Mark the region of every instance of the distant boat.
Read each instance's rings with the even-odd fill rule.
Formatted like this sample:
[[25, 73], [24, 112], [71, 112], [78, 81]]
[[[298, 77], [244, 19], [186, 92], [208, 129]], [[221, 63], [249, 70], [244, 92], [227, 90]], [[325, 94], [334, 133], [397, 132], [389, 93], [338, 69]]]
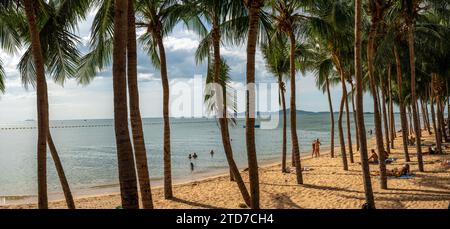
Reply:
[[[254, 127], [256, 128], [260, 128], [260, 125], [259, 124], [255, 124]], [[243, 125], [243, 128], [246, 128], [246, 125]]]
[[35, 121], [34, 119], [33, 119], [28, 119], [24, 121], [30, 122]]

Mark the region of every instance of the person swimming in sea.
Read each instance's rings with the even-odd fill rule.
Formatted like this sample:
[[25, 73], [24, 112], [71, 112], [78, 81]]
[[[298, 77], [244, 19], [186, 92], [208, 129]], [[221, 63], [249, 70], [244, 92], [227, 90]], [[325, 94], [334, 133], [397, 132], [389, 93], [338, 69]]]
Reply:
[[192, 157], [194, 158], [192, 159], [197, 159], [198, 155], [194, 152]]
[[188, 156], [189, 160], [193, 159], [192, 158], [192, 155], [190, 153]]

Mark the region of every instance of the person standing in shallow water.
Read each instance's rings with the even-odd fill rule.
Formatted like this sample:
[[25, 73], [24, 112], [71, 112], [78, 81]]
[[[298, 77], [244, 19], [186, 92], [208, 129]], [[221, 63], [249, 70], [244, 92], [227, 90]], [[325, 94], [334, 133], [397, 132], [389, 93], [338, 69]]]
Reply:
[[212, 159], [214, 155], [214, 151], [212, 149], [210, 152], [211, 157]]
[[194, 165], [191, 161], [190, 164], [190, 168], [192, 173], [194, 170]]

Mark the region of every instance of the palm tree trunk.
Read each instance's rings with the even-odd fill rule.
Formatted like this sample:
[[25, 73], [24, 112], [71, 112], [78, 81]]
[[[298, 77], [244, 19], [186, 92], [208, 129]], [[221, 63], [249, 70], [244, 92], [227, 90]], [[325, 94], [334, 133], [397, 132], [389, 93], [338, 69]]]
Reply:
[[356, 90], [356, 103], [357, 121], [359, 137], [360, 146], [361, 164], [363, 175], [363, 182], [364, 186], [366, 203], [368, 208], [375, 208], [375, 204], [374, 199], [371, 181], [369, 164], [368, 162], [367, 143], [365, 125], [364, 121], [363, 92], [362, 69], [362, 36], [361, 38], [362, 30], [362, 0], [355, 0], [355, 53], [355, 68]]
[[128, 0], [128, 28], [127, 57], [128, 61], [127, 66], [128, 86], [130, 117], [135, 158], [142, 206], [145, 209], [153, 209], [153, 205], [150, 180], [147, 158], [141, 115], [139, 104], [139, 91], [137, 77], [137, 55], [136, 32], [134, 5], [134, 0]]
[[385, 132], [384, 133], [386, 144], [386, 150], [390, 155], [390, 142], [389, 129], [388, 122], [386, 105], [386, 101], [385, 86], [383, 80], [381, 80], [382, 85], [381, 90], [382, 101], [381, 102], [383, 117], [384, 128]]
[[409, 133], [410, 135], [414, 135], [414, 129], [412, 125], [413, 125], [412, 115], [411, 110], [411, 105], [408, 105], [408, 109], [409, 125]]
[[418, 99], [414, 102], [413, 107], [414, 105], [417, 112], [418, 120], [419, 131], [418, 133], [421, 138], [422, 136], [422, 123], [420, 119], [420, 114], [418, 102], [419, 99], [417, 98]]
[[286, 159], [287, 161], [287, 122], [286, 118], [287, 118], [286, 109], [285, 92], [285, 88], [283, 80], [282, 82], [282, 78], [281, 74], [278, 78], [279, 89], [281, 97], [282, 106], [283, 112], [283, 119], [282, 148], [282, 172], [285, 173], [287, 172]]
[[172, 184], [171, 163], [171, 153], [170, 130], [169, 105], [169, 99], [170, 95], [168, 79], [166, 57], [165, 50], [161, 33], [161, 27], [159, 26], [156, 32], [156, 37], [158, 46], [160, 61], [160, 68], [162, 84], [163, 92], [163, 108], [164, 136], [164, 152], [163, 156], [164, 166], [164, 195], [165, 199], [169, 199], [173, 198]]
[[46, 166], [47, 142], [49, 126], [48, 99], [46, 79], [45, 77], [44, 62], [36, 19], [34, 1], [30, 0], [24, 0], [24, 4], [31, 41], [31, 45], [34, 64], [36, 71], [36, 88], [37, 106], [38, 130], [37, 153], [37, 167], [38, 189], [38, 209], [48, 209], [47, 183], [47, 177], [46, 175], [47, 171]]
[[432, 134], [431, 132], [431, 128], [428, 117], [427, 106], [425, 102], [424, 102], [423, 99], [420, 100], [421, 102], [422, 113], [424, 125], [430, 136]]
[[[340, 57], [338, 55], [334, 54], [335, 63], [337, 64], [338, 68], [341, 78], [341, 84], [342, 86], [344, 103], [346, 111], [346, 117], [347, 133], [347, 137], [350, 159], [350, 163], [354, 163], [352, 146], [351, 141], [350, 121], [349, 114], [348, 104], [348, 100], [347, 96], [348, 94], [347, 89], [345, 83], [345, 74]], [[342, 119], [340, 119], [340, 125], [342, 125]], [[345, 150], [345, 145], [344, 148]]]
[[445, 125], [443, 119], [443, 115], [444, 111], [443, 104], [442, 104], [440, 96], [439, 95], [437, 96], [436, 97], [437, 111], [438, 129], [440, 129], [441, 133], [441, 141], [446, 143], [447, 139], [445, 128]]
[[113, 78], [114, 100], [114, 111], [115, 133], [116, 141], [119, 172], [120, 189], [121, 193], [122, 207], [126, 209], [135, 209], [139, 208], [135, 163], [132, 148], [128, 126], [127, 88], [126, 83], [127, 36], [128, 30], [127, 26], [128, 12], [128, 0], [115, 0], [114, 23], [114, 38], [113, 61]]
[[348, 169], [348, 165], [346, 153], [346, 149], [344, 137], [342, 121], [343, 111], [345, 103], [345, 94], [343, 94], [343, 96], [341, 100], [341, 102], [338, 120], [339, 137], [341, 150], [341, 155], [343, 163], [343, 168], [346, 172]]
[[345, 81], [342, 83], [344, 84], [345, 92], [345, 101], [346, 119], [347, 133], [348, 145], [350, 161], [350, 163], [354, 163], [353, 149], [352, 142], [351, 128], [350, 123], [351, 125], [350, 118], [350, 114], [348, 102], [348, 93], [346, 88]]
[[295, 81], [296, 77], [295, 72], [296, 72], [295, 61], [295, 57], [296, 39], [292, 30], [289, 35], [290, 41], [290, 61], [291, 95], [291, 100], [290, 104], [291, 112], [291, 129], [292, 145], [294, 156], [295, 163], [296, 167], [296, 174], [297, 184], [303, 184], [303, 180], [302, 173], [300, 157], [299, 146], [297, 133], [296, 104], [296, 88]]
[[417, 110], [416, 106], [414, 105], [416, 102], [416, 88], [415, 83], [416, 85], [415, 62], [414, 37], [414, 23], [410, 23], [410, 25], [408, 31], [408, 36], [409, 56], [411, 76], [411, 103], [413, 104], [412, 111], [414, 127], [415, 135], [416, 133], [416, 147], [418, 164], [419, 170], [420, 172], [424, 172], [423, 160], [422, 155], [421, 142], [420, 129]]
[[402, 80], [401, 63], [399, 54], [396, 46], [394, 46], [394, 53], [396, 61], [397, 80], [398, 90], [398, 96], [400, 112], [401, 123], [402, 131], [403, 146], [405, 161], [410, 163], [410, 159], [408, 151], [408, 126], [406, 112], [404, 101], [404, 99], [402, 95]]
[[62, 164], [55, 145], [53, 141], [52, 137], [50, 133], [50, 130], [48, 130], [48, 144], [50, 151], [51, 155], [53, 159], [58, 176], [60, 181], [65, 198], [68, 209], [75, 209], [75, 205], [71, 191], [70, 187], [67, 180]]
[[247, 82], [246, 117], [246, 141], [248, 161], [250, 186], [251, 200], [250, 208], [254, 209], [260, 209], [259, 181], [258, 166], [255, 142], [255, 128], [254, 130], [255, 121], [255, 57], [259, 23], [259, 17], [260, 11], [264, 3], [262, 0], [253, 0], [248, 2], [249, 14], [249, 26], [247, 46], [247, 70], [246, 74], [247, 78]]
[[329, 80], [328, 76], [326, 76], [325, 80], [329, 106], [330, 112], [331, 131], [330, 132], [331, 136], [330, 141], [331, 141], [330, 145], [331, 149], [331, 153], [330, 154], [333, 159], [334, 157], [334, 136], [335, 130], [334, 114], [332, 102], [331, 95], [330, 91]]
[[[232, 148], [229, 134], [227, 118], [227, 110], [225, 101], [226, 99], [225, 90], [218, 88], [216, 95], [216, 101], [221, 104], [216, 105], [219, 107], [218, 111], [220, 115], [219, 119], [219, 123], [220, 127], [223, 146], [227, 161], [229, 165], [231, 174], [230, 179], [235, 180], [246, 204], [249, 206], [251, 205], [251, 199], [237, 166], [233, 158]], [[221, 66], [220, 43], [220, 32], [217, 21], [214, 21], [213, 32], [213, 39], [214, 61], [214, 82], [216, 87], [221, 87], [219, 77], [220, 79]], [[222, 100], [218, 96], [218, 94], [221, 91]]]
[[350, 80], [350, 82], [352, 90], [353, 91], [351, 101], [352, 99], [352, 107], [354, 119], [355, 130], [356, 138], [356, 148], [358, 152], [360, 150], [359, 141], [359, 131], [357, 121], [357, 117], [356, 113], [355, 102], [354, 100], [356, 88], [355, 88], [352, 80]]
[[430, 105], [432, 117], [433, 130], [435, 134], [435, 137], [437, 149], [438, 152], [442, 152], [442, 143], [441, 132], [436, 122], [436, 117], [434, 105], [434, 100], [435, 100], [433, 85], [432, 85], [430, 89]]
[[379, 20], [375, 13], [372, 17], [372, 22], [369, 33], [368, 38], [368, 43], [367, 52], [369, 80], [370, 88], [373, 96], [374, 108], [374, 123], [375, 127], [376, 141], [377, 149], [379, 157], [380, 181], [380, 189], [387, 189], [387, 181], [385, 160], [384, 147], [382, 132], [381, 119], [379, 108], [379, 104], [376, 86], [374, 71], [374, 58], [375, 52], [374, 47], [375, 38], [376, 37]]
[[392, 96], [393, 98], [392, 87], [392, 81], [391, 77], [392, 71], [391, 66], [389, 66], [388, 71], [388, 84], [389, 102], [389, 118], [390, 140], [391, 138], [390, 144], [390, 148], [393, 149], [394, 149], [395, 135], [395, 122], [393, 106], [393, 101]]

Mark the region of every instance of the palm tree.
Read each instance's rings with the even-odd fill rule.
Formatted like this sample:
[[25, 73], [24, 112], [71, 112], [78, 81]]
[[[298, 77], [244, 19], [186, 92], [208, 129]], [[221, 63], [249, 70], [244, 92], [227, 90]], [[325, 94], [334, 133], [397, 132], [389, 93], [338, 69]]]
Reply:
[[277, 78], [278, 82], [279, 90], [279, 94], [281, 98], [281, 102], [283, 115], [282, 143], [282, 164], [281, 168], [283, 173], [287, 172], [286, 162], [287, 154], [287, 136], [286, 129], [287, 129], [285, 93], [286, 91], [285, 84], [283, 80], [289, 73], [289, 52], [283, 40], [279, 39], [275, 39], [277, 40], [266, 43], [268, 44], [263, 45], [262, 50], [263, 55], [266, 62], [266, 68]]
[[377, 149], [380, 160], [379, 166], [380, 170], [380, 187], [383, 189], [387, 189], [387, 181], [384, 148], [381, 117], [379, 107], [380, 106], [378, 94], [376, 88], [375, 74], [374, 67], [374, 58], [376, 54], [375, 39], [377, 35], [378, 31], [379, 24], [382, 19], [387, 8], [390, 7], [389, 3], [383, 0], [370, 1], [369, 5], [371, 16], [371, 24], [368, 36], [367, 55], [368, 62], [367, 64], [368, 68], [369, 82], [370, 87], [374, 103], [374, 119]]
[[[136, 26], [134, 9], [135, 1], [129, 2], [128, 25], [127, 56], [128, 62], [127, 64], [129, 107], [135, 159], [140, 190], [142, 207], [150, 209], [153, 208], [150, 180], [144, 136], [142, 125], [142, 120], [139, 105], [139, 94], [137, 78], [136, 43]], [[103, 0], [95, 3], [98, 10], [94, 18], [91, 31], [90, 52], [84, 55], [78, 68], [76, 77], [79, 83], [83, 85], [89, 84], [99, 71], [100, 71], [110, 64], [113, 47], [113, 36], [114, 26], [113, 22], [114, 8], [114, 0]]]
[[[241, 12], [233, 12], [237, 9], [243, 9], [244, 5], [238, 6], [243, 2], [235, 1], [221, 1], [214, 0], [210, 1], [198, 1], [193, 4], [184, 4], [188, 11], [192, 11], [192, 16], [188, 17], [188, 27], [193, 28], [202, 38], [196, 53], [196, 59], [198, 64], [206, 58], [208, 59], [208, 72], [207, 83], [213, 85], [212, 89], [209, 93], [207, 100], [210, 105], [211, 111], [215, 111], [219, 122], [224, 150], [230, 170], [230, 180], [236, 182], [246, 204], [250, 206], [250, 197], [241, 175], [233, 158], [233, 152], [229, 134], [228, 105], [232, 105], [229, 101], [227, 93], [228, 66], [222, 60], [220, 54], [220, 46], [228, 31], [221, 25], [230, 25], [234, 19], [232, 15], [239, 15]], [[209, 31], [205, 28], [209, 27], [203, 23], [203, 20], [208, 22], [213, 26]], [[211, 64], [210, 59], [213, 59]]]
[[256, 48], [258, 37], [259, 18], [264, 4], [264, 0], [244, 0], [244, 3], [248, 10], [248, 25], [247, 56], [246, 81], [247, 85], [246, 106], [246, 140], [250, 186], [251, 203], [250, 206], [253, 209], [259, 209], [260, 207], [259, 181], [258, 166], [255, 142], [255, 132], [254, 128], [255, 122], [255, 66]]
[[330, 84], [336, 85], [340, 78], [333, 68], [333, 62], [331, 56], [326, 49], [321, 46], [315, 46], [313, 69], [315, 74], [316, 82], [316, 86], [321, 89], [323, 93], [327, 93], [328, 102], [330, 111], [330, 122], [331, 128], [330, 135], [331, 133], [330, 140], [331, 140], [330, 145], [330, 154], [333, 159], [334, 157], [334, 142], [335, 126], [333, 106], [331, 97], [330, 88]]
[[[44, 71], [49, 72], [57, 83], [64, 84], [65, 79], [73, 76], [75, 71], [75, 67], [79, 59], [79, 53], [75, 46], [79, 39], [73, 34], [73, 30], [78, 22], [79, 19], [83, 19], [89, 6], [89, 1], [78, 1], [66, 0], [64, 1], [54, 1], [47, 3], [42, 3], [30, 13], [34, 13], [35, 20], [42, 21], [43, 17], [45, 22], [41, 25], [38, 32], [41, 51], [44, 63]], [[25, 89], [30, 83], [33, 87], [37, 87], [37, 78], [38, 74], [34, 56], [33, 43], [23, 55], [18, 66]], [[75, 208], [72, 194], [54, 143], [51, 136], [48, 126], [46, 139], [62, 186], [68, 208]], [[13, 43], [17, 46], [20, 38], [25, 43], [29, 43], [29, 34], [26, 28], [29, 24], [20, 16], [20, 12], [12, 10], [12, 14], [6, 14], [12, 17], [11, 22], [14, 21], [15, 27], [19, 33], [13, 32], [10, 24], [7, 19], [3, 22], [7, 22], [5, 27], [10, 33], [10, 37], [16, 37]], [[11, 48], [11, 40], [6, 45]], [[38, 183], [44, 181], [39, 177]], [[47, 103], [48, 106], [48, 98], [46, 97]], [[40, 186], [47, 186], [45, 184]]]
[[372, 187], [368, 160], [367, 147], [366, 134], [364, 121], [363, 100], [363, 93], [362, 70], [362, 5], [362, 0], [355, 0], [355, 68], [356, 90], [356, 102], [357, 122], [359, 130], [360, 153], [361, 157], [361, 163], [363, 174], [363, 178], [366, 202], [369, 208], [375, 208], [375, 205]]
[[297, 132], [296, 103], [296, 68], [295, 61], [296, 59], [297, 35], [303, 22], [308, 18], [301, 14], [299, 9], [302, 3], [297, 1], [289, 1], [284, 0], [280, 1], [271, 1], [271, 7], [276, 11], [272, 16], [275, 23], [275, 28], [279, 33], [283, 34], [288, 38], [290, 45], [290, 69], [291, 95], [290, 108], [292, 151], [293, 151], [296, 169], [296, 174], [297, 184], [303, 184], [302, 170], [301, 165], [299, 147]]
[[36, 10], [35, 2], [30, 0], [24, 0], [24, 5], [31, 42], [32, 53], [36, 72], [36, 86], [37, 104], [38, 126], [38, 142], [37, 146], [38, 170], [38, 207], [41, 209], [47, 209], [48, 207], [47, 187], [46, 164], [47, 142], [49, 126], [48, 111], [48, 97], [44, 66], [44, 60], [42, 52], [40, 39], [35, 12]]
[[127, 51], [127, 64], [128, 88], [131, 126], [133, 138], [134, 153], [136, 161], [137, 172], [142, 205], [144, 209], [153, 209], [153, 205], [149, 173], [144, 137], [141, 114], [139, 104], [139, 93], [137, 75], [137, 55], [136, 28], [135, 7], [134, 0], [128, 0], [128, 18]]
[[128, 126], [128, 114], [127, 99], [126, 76], [127, 47], [128, 21], [128, 0], [116, 0], [114, 7], [114, 15], [113, 58], [113, 77], [114, 99], [114, 116], [117, 151], [122, 207], [126, 209], [130, 209], [139, 208], [137, 186], [137, 182], [135, 169], [135, 165]]
[[142, 35], [141, 40], [151, 57], [153, 65], [160, 70], [163, 92], [163, 101], [164, 149], [163, 157], [164, 163], [164, 198], [169, 199], [173, 198], [172, 183], [171, 160], [170, 125], [169, 112], [169, 87], [166, 56], [163, 38], [169, 34], [178, 21], [183, 12], [176, 11], [179, 9], [179, 5], [174, 1], [152, 0], [150, 1], [139, 1], [138, 9], [143, 18], [143, 22], [138, 23], [139, 26], [147, 29], [146, 33]]

